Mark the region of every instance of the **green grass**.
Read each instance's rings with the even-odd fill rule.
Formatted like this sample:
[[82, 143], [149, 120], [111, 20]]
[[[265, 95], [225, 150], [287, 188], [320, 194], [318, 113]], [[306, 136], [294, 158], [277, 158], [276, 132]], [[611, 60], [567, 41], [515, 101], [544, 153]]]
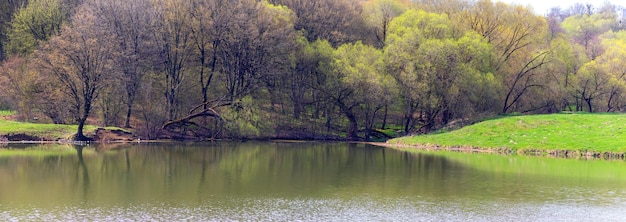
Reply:
[[[72, 135], [76, 133], [77, 129], [77, 125], [46, 124], [42, 124], [22, 122], [11, 121], [5, 120], [0, 120], [0, 135], [23, 134], [34, 136], [39, 138], [43, 138], [47, 140], [65, 139], [69, 139]], [[85, 126], [85, 131], [93, 131], [98, 127], [92, 126]]]
[[558, 114], [502, 117], [485, 121], [453, 131], [427, 135], [404, 137], [391, 140], [387, 143], [398, 144], [432, 146], [436, 145], [448, 147], [471, 147], [485, 149], [507, 148], [514, 150], [526, 149], [547, 150], [571, 150], [603, 152], [626, 152], [626, 114], [582, 114]]
[[[7, 120], [0, 118], [0, 137], [10, 135], [23, 134], [40, 138], [44, 140], [70, 139], [76, 134], [78, 126], [76, 125], [52, 124], [46, 124], [22, 122]], [[89, 125], [85, 125], [84, 130], [85, 134], [89, 134], [96, 130], [96, 129], [100, 127]], [[2, 117], [14, 114], [14, 112], [10, 111], [0, 111], [0, 117]], [[108, 129], [119, 129], [117, 128], [105, 127]]]

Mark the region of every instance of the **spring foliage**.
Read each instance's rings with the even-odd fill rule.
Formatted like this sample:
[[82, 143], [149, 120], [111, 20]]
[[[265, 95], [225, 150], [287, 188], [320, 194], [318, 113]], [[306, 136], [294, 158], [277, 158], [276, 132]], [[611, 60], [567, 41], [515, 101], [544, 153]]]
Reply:
[[140, 133], [151, 137], [197, 138], [294, 136], [308, 138], [334, 138], [338, 136], [359, 139], [382, 135], [377, 129], [391, 126], [405, 134], [419, 133], [466, 123], [500, 113], [546, 113], [563, 111], [620, 112], [626, 108], [626, 80], [625, 76], [626, 38], [614, 7], [603, 6], [600, 10], [553, 10], [545, 17], [536, 15], [526, 7], [488, 0], [472, 1], [447, 0], [439, 1], [365, 0], [302, 0], [295, 1], [217, 0], [168, 1], [156, 0], [121, 1], [117, 0], [33, 0], [16, 9], [6, 30], [4, 50], [9, 57], [3, 64], [1, 86], [15, 95], [1, 97], [14, 109], [29, 115], [45, 115], [54, 122], [83, 122], [95, 118], [96, 124], [136, 127]]

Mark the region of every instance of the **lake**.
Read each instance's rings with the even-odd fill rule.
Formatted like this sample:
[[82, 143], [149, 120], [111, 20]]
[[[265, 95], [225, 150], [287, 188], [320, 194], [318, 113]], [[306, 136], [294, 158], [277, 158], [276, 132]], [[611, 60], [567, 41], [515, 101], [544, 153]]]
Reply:
[[362, 144], [328, 143], [219, 142], [215, 143], [175, 143], [94, 145], [82, 147], [67, 145], [10, 145], [0, 148], [0, 221], [212, 221], [411, 221], [618, 221], [626, 218], [626, 163], [622, 161], [558, 159], [552, 158], [442, 152], [410, 152]]

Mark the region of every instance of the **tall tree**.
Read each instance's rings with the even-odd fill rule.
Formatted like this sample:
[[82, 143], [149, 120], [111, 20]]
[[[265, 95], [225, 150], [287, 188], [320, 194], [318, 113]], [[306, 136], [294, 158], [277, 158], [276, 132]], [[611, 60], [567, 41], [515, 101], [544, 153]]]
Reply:
[[52, 38], [49, 43], [43, 48], [38, 56], [41, 62], [42, 71], [61, 82], [63, 92], [71, 98], [70, 110], [74, 115], [78, 124], [77, 134], [74, 139], [80, 141], [88, 140], [83, 131], [86, 122], [92, 110], [94, 102], [102, 90], [107, 84], [109, 78], [114, 78], [115, 71], [113, 69], [113, 44], [102, 26], [103, 22], [97, 17], [89, 7], [81, 7], [71, 20], [71, 24], [63, 28], [60, 35]]
[[271, 0], [270, 2], [274, 4], [287, 6], [294, 11], [297, 17], [295, 24], [296, 29], [304, 32], [310, 42], [319, 39], [323, 39], [329, 41], [332, 45], [336, 47], [344, 43], [351, 42], [362, 39], [366, 31], [363, 19], [361, 6], [357, 2], [350, 0]]
[[[424, 11], [410, 10], [393, 20], [390, 26], [390, 32], [388, 46], [385, 50], [385, 63], [388, 72], [394, 76], [400, 87], [401, 98], [403, 103], [404, 125], [404, 129], [405, 133], [413, 132], [418, 120], [423, 118], [421, 114], [416, 119], [416, 113], [420, 113], [428, 100], [427, 98], [428, 84], [425, 78], [424, 73], [419, 70], [418, 64], [428, 62], [418, 60], [418, 51], [426, 39], [444, 39], [452, 37], [451, 22], [446, 16], [442, 14], [428, 13]], [[424, 125], [431, 125], [426, 123], [431, 121], [423, 121]]]
[[604, 12], [606, 13], [590, 14], [592, 15], [587, 14], [571, 16], [565, 19], [562, 23], [563, 28], [575, 44], [582, 45], [586, 51], [588, 58], [593, 59], [602, 54], [603, 47], [599, 38], [600, 35], [610, 30], [617, 24], [616, 20], [617, 16], [615, 12]]
[[[371, 27], [375, 38], [374, 45], [379, 48], [384, 50], [387, 40], [389, 29], [389, 25], [394, 18], [402, 14], [408, 7], [409, 2], [402, 2], [398, 0], [371, 0], [363, 3], [364, 13], [366, 23]], [[386, 128], [388, 113], [388, 106], [385, 104], [382, 128]], [[369, 130], [367, 136], [369, 138]]]
[[283, 6], [272, 5], [265, 2], [241, 1], [233, 12], [233, 24], [229, 26], [228, 34], [223, 40], [223, 47], [219, 47], [219, 52], [222, 80], [227, 86], [229, 100], [234, 101], [248, 95], [261, 87], [281, 69], [287, 69], [290, 65], [291, 48], [295, 45], [296, 35], [293, 25], [293, 15], [289, 9]]
[[564, 32], [563, 28], [561, 26], [562, 20], [566, 17], [562, 11], [560, 7], [554, 7], [552, 8], [551, 8], [547, 16], [546, 17], [549, 30], [549, 36], [548, 41], [550, 41], [557, 37], [560, 34]]
[[163, 75], [164, 87], [164, 95], [166, 100], [167, 116], [168, 120], [173, 120], [178, 117], [180, 110], [180, 91], [185, 79], [189, 74], [187, 69], [192, 56], [194, 48], [193, 46], [192, 31], [189, 25], [191, 21], [190, 10], [191, 6], [188, 1], [178, 0], [171, 1], [167, 0], [153, 0], [153, 4], [156, 9], [155, 27], [154, 31], [156, 42], [156, 46], [159, 52], [161, 71]]
[[[608, 93], [608, 89], [611, 79], [610, 73], [605, 69], [596, 61], [590, 61], [581, 67], [581, 68], [575, 77], [573, 83], [575, 87], [576, 91], [575, 96], [580, 99], [585, 103], [588, 112], [594, 112], [594, 102], [603, 96]], [[579, 107], [579, 110], [582, 111], [582, 107]]]
[[539, 80], [540, 74], [536, 70], [545, 64], [546, 53], [542, 44], [547, 33], [547, 26], [545, 18], [535, 15], [527, 8], [520, 6], [514, 6], [501, 2], [494, 3], [490, 0], [479, 0], [459, 16], [460, 22], [481, 35], [493, 46], [496, 56], [494, 60], [495, 72], [505, 87], [505, 91], [502, 101], [501, 113], [506, 113], [516, 109], [519, 111], [536, 109], [525, 104], [520, 103], [524, 97], [528, 97], [533, 90], [544, 86]]
[[607, 48], [606, 52], [599, 56], [594, 60], [589, 61], [582, 66], [574, 76], [572, 86], [575, 91], [574, 96], [583, 102], [577, 109], [592, 112], [600, 110], [609, 112], [621, 109], [624, 102], [624, 92], [626, 85], [626, 64], [623, 62], [626, 57], [626, 52], [623, 47], [626, 46], [626, 32], [621, 32], [615, 33], [609, 32], [602, 36], [603, 43]]
[[379, 48], [384, 48], [386, 41], [389, 29], [389, 25], [394, 17], [401, 15], [405, 11], [407, 6], [397, 0], [371, 0], [364, 3], [363, 7], [364, 9], [364, 14], [367, 24], [373, 27], [374, 36], [376, 37], [376, 43], [375, 45]]
[[202, 105], [205, 110], [208, 108], [209, 96], [209, 88], [217, 70], [218, 54], [218, 47], [221, 47], [223, 37], [226, 33], [226, 28], [229, 24], [231, 12], [230, 14], [231, 5], [229, 1], [203, 1], [192, 1], [192, 6], [193, 10], [191, 11], [192, 21], [191, 26], [193, 42], [198, 54], [197, 59], [199, 63], [199, 68], [198, 72], [202, 98]]
[[493, 55], [491, 46], [477, 34], [471, 30], [460, 37], [454, 37], [456, 32], [452, 21], [444, 14], [429, 13], [422, 11], [411, 10], [396, 19], [391, 23], [389, 44], [385, 54], [385, 58], [387, 69], [395, 78], [401, 87], [401, 95], [404, 105], [404, 127], [405, 133], [415, 132], [414, 127], [417, 121], [421, 122], [423, 131], [427, 131], [437, 124], [446, 124], [453, 119], [470, 117], [474, 113], [490, 112], [493, 106], [493, 99], [498, 88], [490, 64]]
[[607, 112], [618, 111], [624, 111], [626, 108], [626, 63], [623, 61], [626, 61], [626, 31], [622, 31], [616, 32], [608, 32], [603, 35], [603, 43], [607, 49], [603, 55], [598, 60], [604, 67], [611, 76], [610, 88], [608, 96], [605, 98], [606, 110]]
[[[270, 96], [283, 96], [276, 92], [284, 74], [292, 64], [293, 49], [295, 45], [296, 33], [293, 24], [295, 16], [287, 7], [273, 5], [263, 1], [243, 0], [241, 1], [192, 2], [190, 9], [191, 14], [189, 26], [190, 32], [190, 38], [189, 42], [193, 53], [189, 58], [190, 70], [198, 72], [196, 83], [200, 83], [202, 102], [196, 107], [192, 108], [188, 115], [167, 122], [164, 127], [171, 129], [175, 126], [190, 124], [197, 126], [206, 124], [196, 124], [193, 119], [206, 116], [221, 117], [217, 112], [216, 108], [233, 104], [235, 110], [245, 109], [242, 104], [251, 104], [243, 99], [251, 95], [258, 99], [259, 95], [254, 93], [266, 88]], [[218, 83], [213, 85], [210, 96], [209, 88], [214, 80]], [[211, 101], [208, 96], [214, 97]]]
[[[568, 38], [562, 33], [550, 41], [550, 52], [547, 58], [549, 62], [541, 71], [547, 73], [552, 81], [546, 81], [552, 84], [548, 85], [555, 97], [551, 98], [556, 107], [556, 110], [568, 110], [572, 111], [573, 107], [569, 106], [574, 103], [579, 104], [580, 100], [575, 100], [575, 94], [572, 88], [572, 78], [578, 71], [582, 65], [588, 61], [584, 48], [579, 45], [570, 43]], [[547, 94], [544, 98], [548, 97]]]
[[0, 1], [0, 11], [3, 13], [0, 13], [0, 61], [4, 61], [6, 57], [4, 47], [7, 40], [7, 36], [6, 34], [10, 26], [10, 23], [16, 10], [26, 2], [19, 0], [14, 0], [16, 1], [10, 0], [12, 1]]
[[8, 55], [27, 55], [34, 51], [39, 41], [46, 41], [52, 36], [60, 32], [62, 25], [67, 18], [67, 14], [62, 4], [63, 0], [31, 0], [28, 4], [17, 11], [14, 16], [7, 34], [8, 40], [5, 50]]
[[27, 121], [39, 116], [37, 110], [50, 119], [54, 124], [62, 124], [68, 121], [67, 99], [59, 89], [60, 87], [58, 81], [40, 73], [31, 59], [17, 56], [14, 56], [4, 61], [0, 67], [0, 77], [6, 78], [6, 84], [2, 84], [2, 90], [6, 92], [4, 96], [9, 99], [10, 108], [17, 111]]
[[[377, 111], [393, 98], [393, 79], [388, 78], [382, 71], [382, 52], [370, 46], [358, 42], [353, 44], [345, 44], [339, 47], [333, 54], [334, 60], [331, 64], [332, 70], [325, 76], [325, 80], [319, 91], [330, 101], [337, 106], [349, 121], [349, 125], [346, 136], [349, 139], [358, 139], [358, 117], [355, 109], [360, 107], [370, 115], [366, 117], [366, 129], [371, 130], [373, 123], [372, 119]], [[370, 134], [366, 132], [366, 137]]]
[[143, 79], [146, 73], [150, 69], [149, 62], [153, 54], [156, 54], [152, 45], [154, 41], [154, 34], [150, 31], [154, 29], [151, 25], [154, 20], [154, 13], [149, 0], [128, 1], [116, 0], [105, 0], [103, 1], [91, 1], [87, 4], [93, 8], [94, 12], [103, 19], [104, 27], [111, 32], [110, 38], [114, 38], [117, 43], [115, 47], [118, 52], [116, 59], [119, 68], [123, 74], [120, 79], [123, 91], [123, 101], [126, 106], [126, 111], [124, 127], [129, 128], [131, 127], [130, 121], [135, 102]]
[[287, 73], [283, 86], [288, 88], [289, 96], [293, 106], [293, 118], [299, 119], [307, 104], [314, 104], [318, 101], [314, 89], [318, 88], [318, 84], [324, 81], [323, 75], [328, 72], [332, 58], [333, 48], [327, 41], [317, 40], [313, 42], [309, 42], [303, 35], [296, 40], [298, 44], [295, 53], [295, 61], [293, 65], [293, 71]]

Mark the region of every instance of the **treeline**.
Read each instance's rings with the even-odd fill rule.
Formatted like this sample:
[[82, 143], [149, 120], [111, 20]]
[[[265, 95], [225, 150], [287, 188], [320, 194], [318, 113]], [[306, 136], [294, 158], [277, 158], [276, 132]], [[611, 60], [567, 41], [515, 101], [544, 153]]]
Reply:
[[132, 0], [31, 0], [16, 7], [2, 34], [4, 51], [0, 82], [2, 107], [19, 111], [26, 120], [42, 114], [53, 123], [76, 123], [80, 125], [77, 139], [84, 139], [81, 126], [89, 121], [102, 125], [135, 128], [140, 135], [151, 138], [222, 138], [245, 137], [333, 138], [366, 139], [385, 136], [380, 129], [395, 128], [403, 134], [420, 133], [470, 122], [500, 113], [549, 113], [562, 111], [619, 112], [626, 108], [626, 35], [617, 12], [622, 8], [606, 3], [597, 9], [590, 5], [577, 4], [566, 10], [555, 8], [546, 16], [538, 16], [526, 7], [487, 0], [473, 1], [457, 0], [423, 1], [379, 0]]

